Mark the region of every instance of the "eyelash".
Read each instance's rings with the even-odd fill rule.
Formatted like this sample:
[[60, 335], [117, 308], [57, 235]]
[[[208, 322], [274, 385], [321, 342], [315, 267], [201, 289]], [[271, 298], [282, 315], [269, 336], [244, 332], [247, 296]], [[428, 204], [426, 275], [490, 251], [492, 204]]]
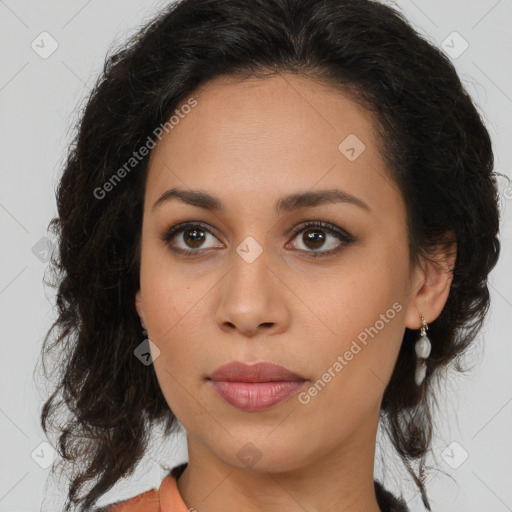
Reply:
[[[340, 252], [346, 246], [356, 241], [355, 237], [334, 225], [328, 222], [318, 221], [308, 221], [290, 230], [290, 234], [295, 238], [300, 233], [309, 229], [314, 228], [322, 230], [338, 239], [341, 243], [334, 249], [327, 251], [311, 251], [299, 250], [315, 258], [320, 257], [325, 257], [334, 255]], [[186, 250], [170, 246], [170, 241], [178, 234], [190, 228], [200, 228], [210, 234], [215, 236], [213, 232], [204, 224], [200, 222], [188, 222], [181, 223], [166, 230], [160, 238], [172, 251], [186, 256], [197, 257], [201, 255], [201, 249], [195, 250]]]

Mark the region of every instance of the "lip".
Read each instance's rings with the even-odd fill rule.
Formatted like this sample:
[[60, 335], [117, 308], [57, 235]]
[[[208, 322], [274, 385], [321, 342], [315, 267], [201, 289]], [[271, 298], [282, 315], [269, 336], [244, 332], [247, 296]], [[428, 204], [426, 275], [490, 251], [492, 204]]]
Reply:
[[295, 373], [280, 365], [267, 362], [263, 362], [248, 364], [238, 361], [234, 361], [218, 367], [209, 377], [210, 380], [217, 381], [242, 382], [251, 383], [260, 382], [297, 381], [303, 381], [307, 379]]
[[218, 368], [207, 378], [210, 384], [220, 397], [233, 406], [244, 411], [257, 411], [267, 409], [285, 401], [297, 392], [308, 380], [282, 366], [266, 362], [262, 362], [249, 365], [235, 360]]

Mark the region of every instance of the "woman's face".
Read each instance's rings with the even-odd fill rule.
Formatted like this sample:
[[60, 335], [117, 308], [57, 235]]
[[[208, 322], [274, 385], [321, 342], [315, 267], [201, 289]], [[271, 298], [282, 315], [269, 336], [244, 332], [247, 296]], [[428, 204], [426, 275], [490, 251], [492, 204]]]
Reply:
[[[194, 93], [195, 107], [184, 110], [151, 153], [148, 171], [142, 232], [141, 287], [136, 298], [137, 309], [159, 354], [154, 351], [154, 368], [167, 403], [188, 433], [189, 451], [208, 453], [232, 466], [247, 467], [246, 454], [259, 459], [257, 468], [268, 471], [298, 468], [319, 457], [335, 454], [349, 445], [370, 450], [366, 443], [375, 433], [382, 396], [392, 372], [406, 326], [416, 329], [421, 323], [414, 301], [419, 275], [409, 265], [405, 206], [378, 152], [371, 115], [337, 91], [291, 74], [264, 80], [252, 79], [241, 82], [216, 79]], [[264, 361], [281, 365], [303, 378], [288, 398], [265, 409], [255, 398], [255, 409], [239, 407], [222, 398], [209, 378], [218, 367], [232, 361], [248, 363]], [[228, 386], [241, 399], [257, 395], [255, 383]], [[164, 240], [171, 227], [191, 223]], [[266, 384], [267, 392], [285, 387]], [[171, 188], [181, 194], [172, 193], [158, 201]], [[208, 202], [193, 192], [211, 196]]]

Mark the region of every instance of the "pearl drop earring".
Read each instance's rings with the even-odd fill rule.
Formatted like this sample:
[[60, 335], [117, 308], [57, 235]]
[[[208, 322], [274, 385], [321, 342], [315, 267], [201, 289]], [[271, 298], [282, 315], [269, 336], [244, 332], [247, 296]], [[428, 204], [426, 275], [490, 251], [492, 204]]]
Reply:
[[427, 365], [426, 364], [426, 360], [429, 356], [431, 351], [431, 344], [429, 339], [426, 335], [426, 331], [428, 330], [428, 325], [424, 317], [420, 315], [422, 322], [420, 329], [420, 336], [417, 340], [415, 346], [415, 350], [417, 357], [417, 364], [415, 374], [415, 381], [417, 386], [420, 386], [425, 378]]

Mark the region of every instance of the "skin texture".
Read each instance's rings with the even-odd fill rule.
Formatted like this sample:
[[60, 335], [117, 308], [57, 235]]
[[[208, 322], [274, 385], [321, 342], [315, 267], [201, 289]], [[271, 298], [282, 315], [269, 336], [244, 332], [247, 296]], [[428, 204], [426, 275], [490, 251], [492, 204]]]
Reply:
[[[160, 353], [153, 366], [167, 403], [188, 433], [189, 465], [177, 483], [186, 505], [201, 511], [379, 511], [373, 488], [375, 444], [381, 400], [395, 364], [405, 328], [419, 329], [421, 313], [429, 323], [439, 315], [449, 295], [453, 257], [440, 253], [437, 265], [426, 263], [410, 268], [404, 203], [378, 152], [372, 116], [338, 91], [304, 78], [286, 74], [262, 80], [252, 78], [241, 82], [223, 78], [210, 82], [193, 93], [198, 103], [161, 141], [151, 153], [147, 178], [142, 236], [141, 287], [135, 298], [138, 315]], [[244, 413], [218, 397], [206, 379], [213, 370], [230, 361], [270, 361], [282, 365], [308, 379], [302, 392], [316, 382], [351, 346], [361, 332], [375, 324], [383, 315], [388, 320], [320, 392], [305, 405], [294, 396], [269, 410]], [[289, 193], [338, 188], [365, 201], [370, 211], [348, 203], [325, 204], [279, 215], [273, 210], [276, 201]], [[356, 239], [334, 255], [314, 258], [311, 253], [335, 248], [343, 243], [322, 228], [308, 228], [326, 237], [324, 245], [308, 242], [301, 230], [297, 235], [288, 231], [308, 221], [331, 222]], [[173, 187], [204, 191], [218, 197], [225, 204], [225, 212], [212, 212], [174, 199], [151, 209], [162, 193]], [[198, 258], [173, 253], [162, 237], [169, 227], [188, 221], [202, 222], [213, 229], [200, 245], [178, 232], [173, 241], [176, 247], [203, 252]], [[365, 150], [352, 162], [337, 147], [351, 133], [365, 143]], [[250, 235], [264, 251], [250, 264], [235, 250]], [[249, 442], [262, 458], [249, 468], [236, 455]]]

